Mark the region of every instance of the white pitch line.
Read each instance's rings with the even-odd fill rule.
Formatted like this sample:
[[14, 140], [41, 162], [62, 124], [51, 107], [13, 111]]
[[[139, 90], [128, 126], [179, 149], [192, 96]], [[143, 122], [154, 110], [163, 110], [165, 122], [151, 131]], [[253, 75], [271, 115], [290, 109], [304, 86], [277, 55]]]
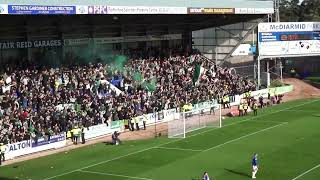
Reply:
[[[70, 171], [60, 174], [46, 178], [43, 180], [48, 180], [56, 178], [62, 176], [73, 173], [74, 172], [78, 171], [92, 167], [102, 164], [103, 164], [116, 160], [136, 154], [146, 151], [150, 150], [155, 148], [157, 146], [153, 147], [152, 147], [140, 150], [141, 151], [137, 151], [130, 153], [120, 156], [104, 161], [97, 163], [95, 163], [91, 165], [86, 166], [82, 168], [76, 169], [72, 171]], [[163, 145], [165, 145], [164, 143]]]
[[220, 147], [233, 142], [237, 141], [250, 136], [266, 131], [277, 127], [281, 126], [285, 124], [289, 124], [287, 122], [283, 123], [270, 127], [254, 132], [240, 137], [226, 142], [215, 146], [207, 149], [202, 152], [206, 152], [213, 149]]
[[269, 123], [267, 122], [272, 123], [279, 123], [277, 124], [286, 123], [290, 123], [286, 121], [276, 121], [262, 120], [251, 120], [251, 122], [255, 122], [264, 123], [264, 122]]
[[315, 111], [301, 110], [285, 110], [285, 112], [297, 112], [310, 113], [319, 113], [319, 111]]
[[[251, 120], [266, 116], [274, 114], [285, 111], [291, 109], [298, 107], [304, 106], [304, 105], [313, 103], [319, 101], [320, 101], [320, 99], [318, 99], [311, 101], [307, 102], [294, 106], [286, 108], [279, 110], [269, 113], [263, 114], [259, 116], [257, 116], [250, 118], [244, 120], [238, 121], [237, 122], [222, 126], [225, 127], [237, 124], [244, 122], [251, 121]], [[260, 121], [263, 122], [263, 121], [264, 120]], [[257, 121], [259, 120], [254, 120]], [[212, 129], [215, 130], [216, 130], [216, 129]], [[280, 121], [279, 123], [281, 123]], [[220, 128], [216, 128], [218, 129]], [[210, 131], [209, 129], [208, 131]]]
[[202, 152], [203, 150], [190, 149], [178, 148], [163, 147], [155, 147], [155, 149], [161, 149], [174, 150], [187, 151]]
[[122, 177], [132, 179], [147, 180], [151, 180], [153, 179], [138, 177], [130, 176], [115, 174], [107, 173], [99, 172], [91, 171], [79, 170], [79, 172], [94, 174], [96, 174], [108, 176]]
[[[184, 139], [179, 139], [172, 141], [168, 142], [152, 147], [144, 149], [134, 152], [124, 155], [116, 157], [115, 158], [104, 161], [97, 163], [81, 168], [70, 171], [53, 176], [44, 179], [44, 180], [48, 180], [53, 179], [57, 177], [63, 176], [77, 171], [95, 166], [106, 163], [132, 155], [136, 154], [153, 149], [157, 147], [162, 146], [175, 142], [183, 140]], [[251, 118], [234, 123], [223, 126], [224, 127], [225, 127], [237, 124], [261, 117], [274, 114], [280, 112], [290, 109], [298, 107], [315, 102], [320, 100], [320, 99], [316, 100], [315, 100], [304, 103], [291, 107], [286, 108], [270, 113], [265, 114]], [[199, 133], [195, 134], [192, 135], [187, 137], [188, 138], [202, 134], [208, 132], [219, 129], [221, 128], [217, 128], [215, 129], [210, 129], [206, 131], [203, 131]]]
[[155, 147], [158, 148], [172, 150], [190, 151], [200, 152], [204, 152], [220, 147], [225, 145], [242, 139], [259, 133], [275, 128], [285, 124], [288, 124], [288, 122], [283, 122], [283, 123], [270, 127], [254, 132], [240, 137], [226, 142], [215, 146], [204, 150], [187, 149], [179, 148], [162, 147]]
[[296, 180], [308, 173], [320, 167], [320, 164], [318, 164], [318, 165], [312, 168], [307, 171], [306, 171], [298, 176], [292, 179], [292, 180]]
[[[236, 122], [221, 126], [224, 127], [226, 127], [238, 124], [249, 121], [262, 122], [267, 122], [284, 123], [288, 123], [283, 121], [282, 122], [274, 121], [264, 121], [255, 120], [255, 119], [266, 116], [274, 114], [291, 109], [313, 103], [314, 102], [320, 101], [320, 99], [316, 99], [318, 100], [315, 100], [307, 102], [294, 106], [286, 108], [269, 113], [263, 114], [259, 116], [254, 116], [254, 117], [243, 120], [237, 121]], [[221, 129], [219, 128], [215, 128], [213, 129], [209, 129], [205, 131], [188, 136], [185, 138], [188, 138], [199, 135], [216, 130]], [[170, 144], [175, 142], [177, 141], [184, 140], [182, 139], [178, 139], [178, 140], [167, 142], [169, 143], [162, 144], [165, 145]], [[160, 146], [162, 146], [161, 144]]]

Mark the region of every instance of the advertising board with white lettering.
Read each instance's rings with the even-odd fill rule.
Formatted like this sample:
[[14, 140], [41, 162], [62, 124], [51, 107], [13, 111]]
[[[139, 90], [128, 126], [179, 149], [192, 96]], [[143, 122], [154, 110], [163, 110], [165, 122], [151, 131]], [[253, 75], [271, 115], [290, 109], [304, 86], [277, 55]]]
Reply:
[[182, 35], [180, 34], [167, 34], [163, 35], [156, 35], [136, 36], [116, 37], [96, 38], [92, 38], [70, 39], [66, 39], [62, 40], [58, 39], [48, 40], [41, 40], [19, 41], [0, 41], [0, 50], [3, 49], [15, 49], [36, 48], [51, 47], [70, 46], [87, 45], [91, 43], [98, 44], [105, 44], [120, 43], [127, 42], [148, 41], [173, 40], [175, 40], [182, 39]]
[[36, 147], [50, 144], [58, 142], [65, 141], [66, 139], [65, 133], [61, 133], [61, 134], [51, 136], [50, 139], [48, 139], [42, 138], [37, 141], [38, 142], [33, 141], [32, 143], [32, 147]]
[[8, 14], [76, 14], [77, 10], [76, 11], [76, 6], [52, 6], [34, 5], [8, 5]]
[[274, 12], [274, 8], [235, 8], [235, 14], [273, 14]]
[[88, 14], [187, 14], [187, 8], [185, 7], [157, 7], [139, 6], [88, 6]]
[[115, 131], [120, 131], [120, 125], [116, 123], [114, 123], [112, 129], [110, 125], [105, 124], [101, 124], [89, 127], [84, 129], [85, 138], [88, 139], [93, 139], [98, 137], [103, 136], [110, 134], [111, 134]]
[[16, 49], [33, 48], [50, 47], [58, 47], [63, 45], [65, 43], [61, 40], [36, 40], [32, 41], [26, 41], [6, 42], [8, 41], [2, 42], [0, 40], [0, 49]]
[[233, 14], [235, 13], [235, 9], [233, 8], [188, 8], [188, 14]]
[[28, 151], [31, 150], [32, 146], [31, 145], [31, 140], [27, 140], [25, 141], [19, 142], [7, 145], [5, 155], [6, 159], [11, 159], [15, 157], [20, 156], [27, 154]]
[[303, 56], [307, 56], [320, 55], [320, 22], [289, 22], [287, 23], [259, 23], [258, 29], [259, 55], [266, 57], [282, 57]]

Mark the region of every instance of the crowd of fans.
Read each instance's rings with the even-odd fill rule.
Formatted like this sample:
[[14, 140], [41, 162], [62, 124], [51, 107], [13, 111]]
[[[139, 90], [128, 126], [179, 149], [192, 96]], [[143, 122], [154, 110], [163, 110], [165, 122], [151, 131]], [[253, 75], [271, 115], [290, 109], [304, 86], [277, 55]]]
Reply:
[[[113, 70], [112, 64], [92, 64], [55, 68], [38, 67], [33, 65], [20, 68], [8, 68], [0, 77], [0, 141], [7, 143], [12, 143], [33, 138], [44, 137], [60, 133], [68, 130], [75, 126], [82, 126], [87, 127], [103, 123], [108, 124], [112, 121], [131, 118], [142, 114], [165, 109], [178, 108], [189, 102], [196, 103], [219, 98], [225, 95], [235, 95], [248, 91], [255, 90], [255, 84], [249, 80], [233, 73], [230, 69], [219, 67], [200, 55], [180, 54], [167, 57], [146, 57], [140, 58], [136, 55], [125, 64], [124, 70]], [[205, 68], [196, 84], [193, 79], [196, 63]], [[121, 90], [120, 94], [113, 88]]]

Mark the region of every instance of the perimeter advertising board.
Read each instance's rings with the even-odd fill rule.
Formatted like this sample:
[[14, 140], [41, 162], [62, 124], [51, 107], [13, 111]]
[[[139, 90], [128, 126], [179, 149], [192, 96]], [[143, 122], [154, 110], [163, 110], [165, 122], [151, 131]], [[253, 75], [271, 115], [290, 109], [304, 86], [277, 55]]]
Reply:
[[233, 14], [235, 13], [235, 9], [233, 8], [188, 8], [188, 14]]
[[320, 55], [320, 22], [282, 22], [280, 23], [260, 23], [258, 27], [258, 35], [259, 55], [262, 57], [282, 57], [305, 56], [309, 56]]
[[8, 14], [8, 5], [2, 4], [0, 4], [0, 14]]
[[156, 7], [138, 6], [131, 6], [133, 7], [127, 6], [88, 6], [88, 14], [187, 14], [187, 8], [185, 7]]
[[76, 14], [76, 6], [52, 6], [34, 5], [8, 5], [8, 14]]
[[102, 5], [63, 5], [58, 6], [40, 5], [34, 5], [4, 4], [0, 4], [0, 14], [39, 15], [44, 15], [42, 14], [51, 15], [55, 15], [62, 14], [66, 15], [75, 14], [93, 14], [91, 15], [100, 14], [201, 14], [205, 15], [208, 14], [270, 14], [274, 13], [274, 8], [237, 8], [227, 7], [223, 8], [207, 7], [177, 7], [155, 6], [124, 6]]
[[9, 144], [6, 146], [6, 150], [5, 155], [6, 159], [13, 159], [13, 158], [25, 155], [43, 151], [47, 150], [60, 148], [66, 145], [66, 133], [59, 133], [61, 134], [54, 135], [49, 139], [40, 138], [36, 143], [34, 140], [27, 140], [20, 142]]

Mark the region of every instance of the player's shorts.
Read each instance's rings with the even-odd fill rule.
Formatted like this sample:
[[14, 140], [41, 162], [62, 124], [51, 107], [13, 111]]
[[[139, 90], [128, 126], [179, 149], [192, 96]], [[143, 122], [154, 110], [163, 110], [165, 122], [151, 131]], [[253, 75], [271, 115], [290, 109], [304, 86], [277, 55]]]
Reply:
[[253, 171], [257, 171], [258, 169], [258, 167], [257, 166], [253, 166]]

